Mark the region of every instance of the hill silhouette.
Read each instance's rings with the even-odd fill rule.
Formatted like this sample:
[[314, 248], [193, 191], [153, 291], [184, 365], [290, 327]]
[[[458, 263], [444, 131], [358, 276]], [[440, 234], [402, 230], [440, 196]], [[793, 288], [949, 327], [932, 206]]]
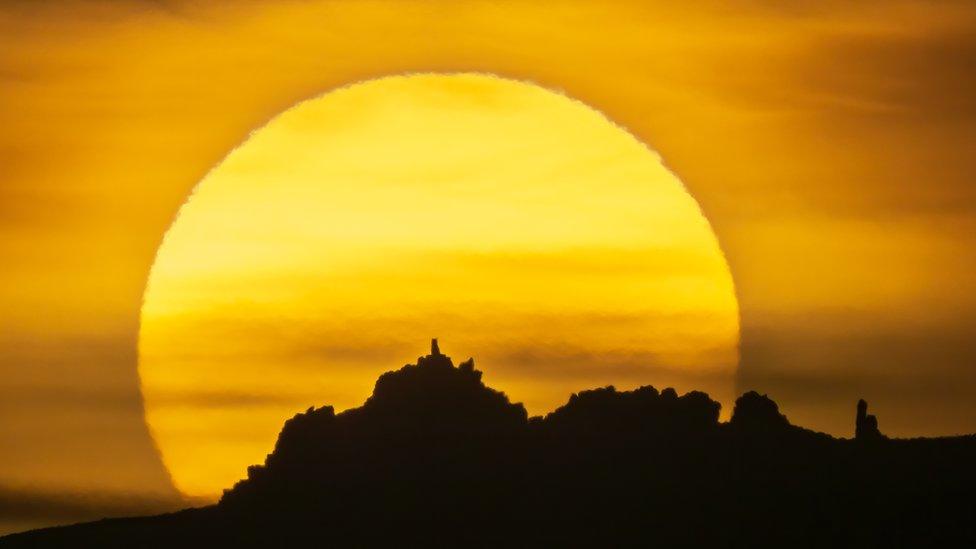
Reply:
[[225, 492], [219, 504], [161, 516], [110, 520], [35, 531], [0, 539], [0, 545], [15, 547], [82, 546], [100, 547], [347, 546], [608, 546], [635, 545], [744, 547], [767, 546], [971, 546], [976, 540], [976, 437], [900, 440], [884, 438], [862, 400], [857, 406], [855, 439], [839, 439], [792, 425], [769, 397], [750, 391], [737, 400], [729, 423], [719, 422], [720, 405], [699, 391], [679, 396], [674, 390], [645, 387], [626, 392], [607, 387], [573, 394], [565, 405], [543, 417], [529, 418], [523, 406], [485, 385], [470, 359], [457, 366], [439, 351], [435, 339], [431, 354], [380, 378], [364, 406], [336, 414], [332, 407], [311, 408], [287, 420], [266, 463], [248, 467], [247, 477]]

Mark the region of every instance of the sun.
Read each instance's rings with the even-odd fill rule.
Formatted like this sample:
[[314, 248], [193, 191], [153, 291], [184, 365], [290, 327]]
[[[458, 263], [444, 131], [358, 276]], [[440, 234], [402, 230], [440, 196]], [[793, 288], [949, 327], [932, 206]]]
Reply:
[[624, 389], [646, 384], [704, 390], [728, 404], [738, 357], [738, 311], [732, 278], [714, 233], [693, 198], [653, 151], [589, 106], [533, 84], [477, 74], [426, 74], [383, 78], [346, 87], [294, 106], [254, 132], [205, 177], [181, 209], [158, 252], [145, 293], [139, 346], [141, 378], [148, 422], [177, 487], [190, 496], [213, 496], [243, 477], [247, 465], [264, 461], [284, 420], [309, 406], [331, 404], [339, 410], [362, 404], [378, 375], [418, 357], [432, 337], [438, 337], [445, 353], [474, 357], [487, 382], [538, 415], [559, 406], [573, 391], [612, 384]]

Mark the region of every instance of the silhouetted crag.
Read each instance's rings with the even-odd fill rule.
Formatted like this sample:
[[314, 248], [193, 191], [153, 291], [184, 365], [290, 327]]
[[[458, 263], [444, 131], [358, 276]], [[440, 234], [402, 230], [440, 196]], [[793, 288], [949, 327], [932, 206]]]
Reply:
[[867, 414], [868, 405], [866, 401], [862, 399], [857, 403], [857, 413], [855, 423], [855, 439], [863, 441], [875, 441], [885, 438], [880, 431], [877, 418], [873, 415]]
[[380, 378], [365, 405], [336, 415], [331, 407], [311, 409], [288, 420], [265, 464], [248, 467], [247, 477], [225, 493], [219, 505], [156, 517], [117, 519], [38, 531], [1, 539], [11, 546], [125, 546], [129, 547], [210, 546], [610, 546], [633, 545], [685, 546], [872, 547], [965, 546], [974, 542], [975, 437], [905, 440], [885, 439], [861, 402], [857, 408], [856, 439], [838, 439], [791, 425], [771, 399], [750, 391], [737, 400], [730, 422], [719, 423], [719, 404], [700, 391], [678, 396], [674, 390], [649, 387], [620, 392], [611, 387], [580, 392], [544, 418], [528, 418], [524, 408], [484, 385], [471, 359], [456, 368], [434, 343], [431, 354]]

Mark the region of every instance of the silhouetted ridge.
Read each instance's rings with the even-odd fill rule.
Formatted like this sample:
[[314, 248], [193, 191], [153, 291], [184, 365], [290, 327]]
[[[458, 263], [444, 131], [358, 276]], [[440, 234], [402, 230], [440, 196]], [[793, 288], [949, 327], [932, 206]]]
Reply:
[[632, 391], [618, 392], [613, 386], [576, 393], [570, 397], [569, 402], [546, 416], [545, 423], [548, 429], [581, 435], [618, 436], [622, 434], [635, 435], [644, 434], [684, 436], [705, 434], [718, 428], [720, 405], [701, 392], [692, 392], [680, 397], [673, 389], [666, 389], [659, 393], [653, 386], [644, 386]]
[[547, 416], [528, 419], [524, 407], [485, 385], [470, 359], [456, 367], [433, 339], [430, 354], [380, 377], [364, 406], [336, 414], [332, 407], [311, 408], [287, 420], [266, 463], [247, 468], [247, 477], [225, 493], [219, 505], [149, 518], [112, 520], [40, 531], [2, 539], [8, 546], [43, 547], [310, 547], [607, 546], [836, 547], [967, 547], [976, 544], [976, 437], [901, 440], [884, 438], [862, 400], [856, 409], [856, 439], [838, 439], [791, 425], [770, 397], [749, 391], [736, 401], [730, 422], [719, 423], [720, 405], [699, 391], [685, 394], [646, 386], [627, 392], [608, 387], [579, 392]]

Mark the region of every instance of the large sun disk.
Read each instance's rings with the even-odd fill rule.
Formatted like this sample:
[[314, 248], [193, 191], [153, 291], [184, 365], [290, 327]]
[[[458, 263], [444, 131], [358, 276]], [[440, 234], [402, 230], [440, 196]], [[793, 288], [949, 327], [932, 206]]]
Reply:
[[440, 337], [445, 352], [475, 356], [489, 383], [538, 414], [556, 408], [574, 391], [610, 383], [625, 389], [644, 384], [703, 390], [728, 403], [737, 360], [738, 314], [731, 276], [713, 232], [693, 198], [655, 153], [590, 107], [534, 85], [480, 74], [392, 76], [351, 86], [296, 105], [253, 134], [200, 183], [164, 239], [150, 277], [142, 313], [140, 367], [148, 421], [177, 486], [191, 495], [213, 495], [243, 476], [246, 466], [264, 460], [284, 419], [312, 405], [358, 406], [368, 395], [376, 376], [417, 356], [431, 336]]

